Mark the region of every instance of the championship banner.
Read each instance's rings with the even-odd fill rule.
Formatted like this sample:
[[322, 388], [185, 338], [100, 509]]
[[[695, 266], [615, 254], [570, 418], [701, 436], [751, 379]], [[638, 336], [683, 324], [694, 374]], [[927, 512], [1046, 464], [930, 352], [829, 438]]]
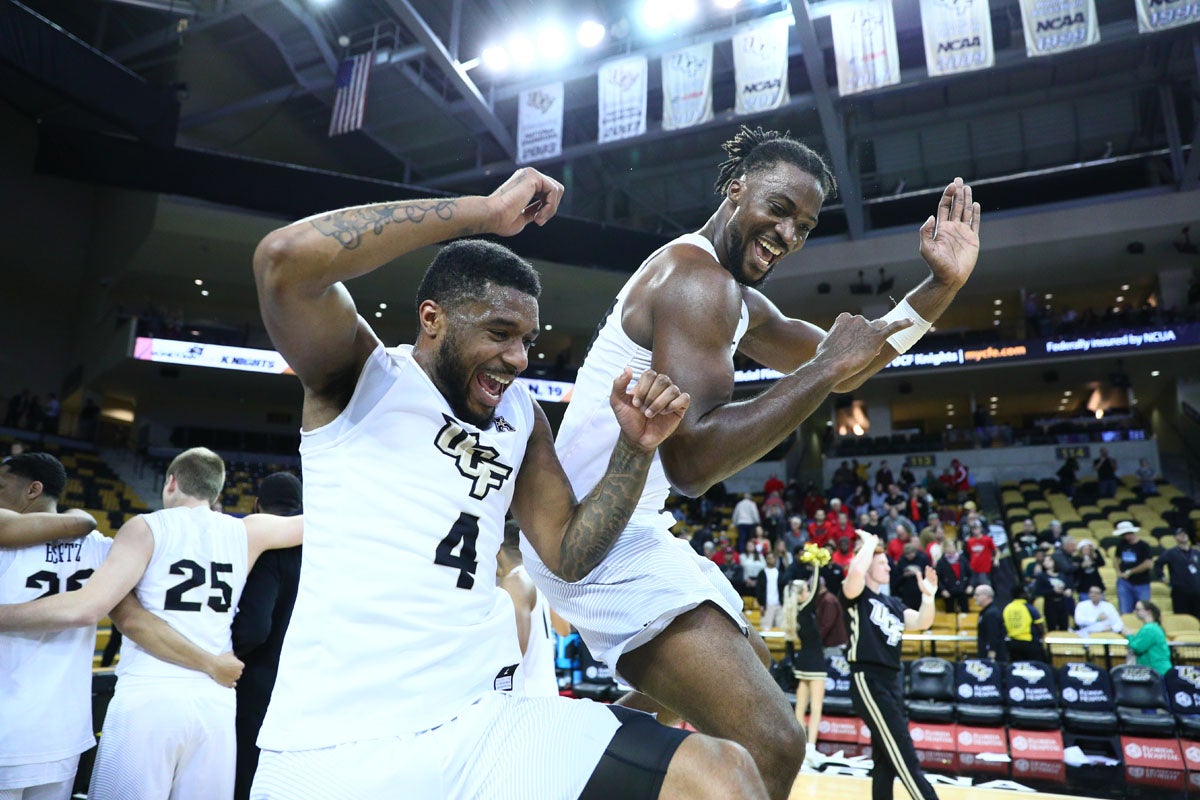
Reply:
[[559, 82], [520, 93], [518, 109], [518, 146], [517, 163], [527, 163], [560, 155], [562, 150], [564, 83]]
[[1033, 57], [1043, 56], [1076, 49], [1096, 44], [1100, 39], [1098, 23], [1094, 0], [1020, 0], [1027, 55]]
[[644, 56], [633, 56], [605, 63], [600, 68], [598, 75], [598, 99], [599, 125], [598, 142], [602, 143], [636, 136], [646, 133], [647, 84], [648, 62]]
[[779, 108], [789, 100], [788, 79], [788, 43], [789, 23], [785, 18], [750, 27], [735, 34], [732, 41], [735, 73], [735, 113], [740, 114], [751, 114]]
[[846, 95], [897, 84], [900, 80], [895, 25], [891, 0], [858, 0], [852, 3], [843, 3], [833, 7], [830, 12], [839, 94]]
[[933, 77], [962, 73], [994, 66], [994, 52], [990, 13], [988, 0], [921, 0], [920, 8], [928, 74]]
[[662, 126], [664, 130], [675, 130], [707, 122], [713, 118], [712, 96], [713, 46], [709, 42], [679, 49], [662, 57], [662, 85], [663, 99]]
[[1137, 11], [1139, 33], [1150, 33], [1200, 21], [1200, 0], [1135, 0]]

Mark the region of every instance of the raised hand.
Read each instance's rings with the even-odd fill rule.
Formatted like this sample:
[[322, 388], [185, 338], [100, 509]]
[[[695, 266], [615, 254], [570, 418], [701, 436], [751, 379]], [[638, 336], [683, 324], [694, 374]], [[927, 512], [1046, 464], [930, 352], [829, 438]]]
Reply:
[[932, 567], [926, 566], [924, 570], [924, 577], [922, 581], [922, 590], [927, 596], [932, 597], [936, 596], [938, 587], [938, 580], [936, 572]]
[[861, 548], [866, 548], [873, 554], [879, 543], [879, 537], [868, 531], [861, 529], [855, 529], [861, 544]]
[[653, 451], [677, 428], [690, 403], [690, 395], [681, 391], [667, 376], [648, 369], [642, 374], [632, 392], [628, 389], [632, 379], [632, 370], [628, 367], [614, 380], [610, 400], [623, 436], [634, 446], [645, 451]]
[[979, 233], [981, 214], [980, 204], [972, 200], [972, 188], [959, 177], [946, 187], [939, 201], [935, 216], [930, 216], [920, 230], [920, 254], [929, 266], [935, 278], [944, 284], [957, 288], [965, 284], [976, 264], [980, 248]]
[[525, 167], [518, 170], [486, 199], [492, 217], [491, 232], [503, 236], [512, 236], [520, 232], [531, 222], [543, 225], [556, 214], [564, 191], [562, 184], [530, 167]]
[[870, 321], [861, 316], [842, 312], [818, 347], [814, 359], [825, 359], [830, 361], [838, 374], [844, 377], [856, 375], [868, 366], [879, 353], [890, 335], [913, 325], [910, 319], [902, 319], [887, 323], [880, 319]]

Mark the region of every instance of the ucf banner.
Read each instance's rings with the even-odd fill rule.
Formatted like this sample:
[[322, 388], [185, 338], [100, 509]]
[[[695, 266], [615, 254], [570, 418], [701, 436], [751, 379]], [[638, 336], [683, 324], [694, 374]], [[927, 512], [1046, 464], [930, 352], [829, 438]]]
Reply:
[[899, 83], [900, 77], [895, 26], [891, 0], [858, 0], [839, 4], [830, 11], [839, 93], [845, 95], [866, 91]]
[[598, 142], [602, 143], [644, 134], [646, 130], [647, 83], [648, 62], [644, 56], [633, 56], [606, 63], [600, 67], [598, 78], [598, 100], [599, 122]]
[[1200, 0], [1136, 0], [1139, 33], [1148, 33], [1175, 27], [1190, 23], [1200, 22]]
[[559, 82], [538, 88], [521, 92], [519, 98], [518, 121], [518, 148], [517, 163], [525, 163], [561, 155], [563, 128], [563, 83]]
[[993, 67], [994, 53], [989, 5], [987, 0], [921, 0], [920, 6], [928, 75], [934, 77]]
[[665, 130], [684, 128], [709, 121], [713, 118], [712, 99], [713, 46], [710, 42], [683, 48], [667, 54], [662, 60], [662, 80], [663, 102], [662, 125]]
[[787, 74], [788, 66], [788, 21], [782, 19], [751, 27], [735, 34], [732, 41], [734, 61], [736, 92], [735, 112], [739, 114], [752, 114], [778, 108], [788, 101], [789, 95]]
[[1094, 0], [1020, 0], [1027, 54], [1031, 57], [1050, 55], [1096, 44], [1100, 39]]

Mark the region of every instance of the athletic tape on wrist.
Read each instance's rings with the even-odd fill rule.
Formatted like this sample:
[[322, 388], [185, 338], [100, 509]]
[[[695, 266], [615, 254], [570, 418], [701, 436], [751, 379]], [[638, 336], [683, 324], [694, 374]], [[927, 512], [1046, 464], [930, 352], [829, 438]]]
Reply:
[[907, 319], [912, 321], [913, 325], [905, 329], [892, 334], [887, 341], [899, 354], [904, 354], [920, 340], [931, 327], [931, 323], [923, 319], [912, 307], [905, 298], [882, 318], [888, 324], [900, 320]]
[[919, 582], [920, 588], [924, 596], [929, 599], [933, 599], [936, 593], [936, 591], [931, 583], [927, 579], [922, 577]]

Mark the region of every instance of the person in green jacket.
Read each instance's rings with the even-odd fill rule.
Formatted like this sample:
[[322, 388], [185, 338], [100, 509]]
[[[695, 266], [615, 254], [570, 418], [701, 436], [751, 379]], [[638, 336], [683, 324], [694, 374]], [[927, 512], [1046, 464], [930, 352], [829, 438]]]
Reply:
[[1128, 637], [1130, 653], [1130, 659], [1139, 665], [1148, 666], [1161, 676], [1171, 668], [1170, 650], [1165, 633], [1161, 625], [1161, 612], [1158, 606], [1152, 602], [1139, 600], [1135, 605], [1134, 614], [1144, 623], [1138, 631]]

